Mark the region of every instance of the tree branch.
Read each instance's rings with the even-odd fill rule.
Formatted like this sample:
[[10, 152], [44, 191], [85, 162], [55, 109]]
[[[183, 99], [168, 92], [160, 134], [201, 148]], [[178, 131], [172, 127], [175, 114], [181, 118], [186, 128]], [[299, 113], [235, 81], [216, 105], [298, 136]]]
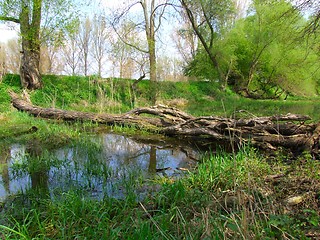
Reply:
[[185, 10], [187, 14], [187, 16], [191, 24], [194, 31], [202, 44], [210, 59], [212, 63], [215, 68], [219, 69], [219, 65], [215, 55], [212, 54], [211, 50], [206, 41], [204, 36], [201, 33], [196, 23], [196, 21], [192, 12], [186, 3], [186, 1], [185, 0], [181, 0], [182, 5]]
[[155, 32], [157, 32], [158, 31], [161, 25], [161, 21], [165, 12], [166, 7], [168, 6], [168, 2], [166, 0], [166, 2], [155, 7], [152, 13], [151, 14], [152, 17], [156, 12], [157, 9], [163, 6], [163, 7], [159, 16], [159, 22], [157, 27], [156, 25]]
[[112, 26], [115, 32], [119, 38], [122, 42], [130, 47], [131, 47], [139, 51], [144, 53], [148, 53], [148, 51], [141, 48], [131, 43], [130, 43], [123, 38], [117, 30], [115, 26], [113, 24]]
[[204, 17], [205, 17], [205, 21], [204, 21], [209, 28], [210, 32], [210, 37], [209, 48], [212, 49], [214, 41], [214, 32], [215, 34], [212, 24], [210, 22], [210, 18], [206, 12], [205, 8], [206, 8], [203, 3], [204, 2], [200, 2], [200, 4]]
[[12, 17], [4, 16], [0, 16], [0, 21], [8, 21], [20, 24], [20, 20], [16, 18]]

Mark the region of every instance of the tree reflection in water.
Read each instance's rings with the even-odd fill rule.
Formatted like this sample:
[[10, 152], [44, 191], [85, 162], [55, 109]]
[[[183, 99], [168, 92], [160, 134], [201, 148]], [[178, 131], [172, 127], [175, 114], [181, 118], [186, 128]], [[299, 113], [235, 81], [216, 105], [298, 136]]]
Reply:
[[[196, 155], [196, 151], [189, 147], [178, 145], [169, 144], [162, 140], [160, 142], [150, 141], [150, 138], [143, 141], [138, 141], [129, 137], [109, 133], [94, 136], [73, 145], [54, 150], [45, 150], [39, 142], [33, 142], [26, 145], [13, 145], [7, 148], [2, 148], [0, 156], [0, 160], [3, 166], [1, 170], [2, 182], [0, 182], [0, 189], [6, 188], [0, 192], [0, 198], [6, 197], [10, 194], [15, 194], [21, 190], [24, 192], [31, 190], [44, 197], [60, 195], [65, 192], [72, 190], [86, 194], [91, 197], [102, 198], [107, 195], [116, 197], [123, 196], [125, 190], [119, 193], [119, 189], [125, 189], [121, 186], [127, 179], [136, 180], [135, 174], [139, 174], [144, 177], [151, 178], [156, 175], [161, 171], [161, 176], [173, 176], [173, 174], [179, 174], [179, 168], [185, 168], [196, 163], [189, 153]], [[12, 185], [17, 186], [13, 191]]]
[[156, 153], [156, 148], [155, 146], [151, 146], [150, 149], [150, 158], [148, 172], [151, 173], [156, 173], [157, 162]]
[[38, 142], [32, 142], [27, 145], [26, 149], [26, 153], [28, 157], [29, 165], [29, 172], [31, 180], [31, 187], [33, 191], [42, 195], [42, 197], [43, 197], [49, 194], [48, 178], [49, 167], [46, 160], [43, 155], [43, 149], [40, 143]]
[[6, 195], [9, 195], [10, 193], [10, 184], [9, 171], [8, 162], [10, 158], [10, 149], [8, 146], [4, 146], [0, 148], [0, 162], [1, 178], [3, 187]]

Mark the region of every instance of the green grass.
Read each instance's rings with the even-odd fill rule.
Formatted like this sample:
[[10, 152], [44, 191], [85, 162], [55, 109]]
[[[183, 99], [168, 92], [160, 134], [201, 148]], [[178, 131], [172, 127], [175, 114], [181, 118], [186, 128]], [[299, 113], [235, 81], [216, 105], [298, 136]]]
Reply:
[[[317, 122], [320, 118], [320, 98], [303, 98], [289, 97], [288, 100], [256, 100], [248, 99], [238, 96], [229, 89], [225, 92], [221, 91], [216, 83], [200, 81], [191, 81], [187, 82], [158, 82], [158, 102], [175, 106], [175, 100], [179, 100], [177, 106], [190, 113], [197, 116], [204, 115], [231, 116], [240, 111], [247, 112], [247, 115], [242, 114], [238, 114], [239, 118], [244, 116], [284, 114], [289, 112], [293, 113], [310, 115]], [[133, 108], [131, 101], [132, 95], [130, 88], [131, 80], [110, 78], [108, 79], [99, 79], [92, 77], [84, 77], [52, 76], [43, 76], [44, 88], [31, 93], [31, 99], [34, 104], [44, 107], [52, 107], [84, 111], [118, 113], [125, 112]], [[18, 76], [14, 75], [7, 75], [0, 86], [0, 109], [3, 113], [12, 111], [10, 104], [10, 99], [7, 92], [9, 89], [19, 91], [20, 81]], [[137, 86], [135, 107], [150, 106], [149, 85], [149, 81], [142, 81]], [[178, 104], [181, 99], [182, 105]]]
[[[41, 142], [41, 145], [45, 145], [50, 146], [53, 148], [64, 145], [81, 136], [81, 128], [76, 125], [71, 125], [67, 123], [60, 122], [54, 121], [47, 121], [43, 119], [34, 118], [25, 113], [21, 112], [14, 112], [8, 112], [0, 115], [0, 141], [4, 143], [14, 143]], [[37, 131], [33, 132], [29, 130], [33, 127], [33, 126], [37, 128]]]
[[[179, 180], [163, 178], [154, 181], [161, 183], [161, 190], [147, 197], [141, 201], [129, 194], [125, 199], [118, 199], [107, 197], [100, 201], [95, 199], [85, 197], [76, 190], [71, 190], [56, 198], [39, 198], [37, 194], [29, 194], [28, 204], [24, 204], [26, 197], [13, 199], [6, 211], [7, 220], [1, 222], [2, 235], [7, 239], [84, 239], [95, 239], [99, 238], [112, 239], [262, 239], [270, 239], [286, 237], [304, 239], [304, 229], [309, 229], [319, 222], [319, 217], [314, 210], [303, 210], [307, 217], [303, 220], [284, 212], [281, 208], [277, 208], [276, 196], [263, 193], [266, 188], [263, 177], [274, 172], [270, 165], [257, 153], [250, 148], [244, 148], [236, 154], [218, 153], [204, 158], [198, 169]], [[135, 184], [132, 180], [129, 185]]]
[[[9, 239], [284, 239], [305, 239], [306, 232], [319, 232], [319, 211], [318, 207], [320, 188], [320, 164], [312, 160], [306, 155], [288, 165], [279, 160], [286, 160], [284, 155], [276, 156], [276, 161], [265, 158], [250, 147], [245, 147], [238, 152], [230, 154], [223, 152], [207, 154], [195, 170], [178, 180], [163, 177], [154, 179], [145, 179], [139, 171], [131, 171], [123, 180], [127, 195], [124, 199], [109, 197], [98, 200], [87, 196], [76, 185], [64, 193], [58, 191], [54, 197], [49, 198], [46, 191], [41, 198], [38, 192], [26, 192], [9, 198], [7, 204], [0, 204], [0, 238]], [[87, 161], [78, 162], [75, 169], [89, 176], [83, 187], [93, 187], [89, 177], [98, 176], [106, 182], [113, 177], [113, 172], [101, 162], [98, 152], [102, 150], [100, 145], [88, 141], [88, 135], [99, 130], [99, 125], [90, 123], [69, 123], [39, 119], [17, 111], [11, 107], [8, 90], [20, 91], [19, 78], [15, 75], [7, 75], [0, 85], [0, 134], [1, 152], [12, 143], [32, 144], [41, 146], [42, 157], [27, 156], [22, 163], [16, 165], [16, 174], [29, 174], [34, 171], [43, 171], [51, 166], [68, 168], [68, 164], [58, 161], [49, 154], [51, 150], [64, 146], [78, 146], [78, 152], [87, 156]], [[290, 98], [286, 101], [264, 100], [253, 100], [240, 97], [229, 90], [225, 93], [220, 91], [212, 82], [160, 82], [159, 103], [172, 104], [175, 99], [184, 100], [179, 107], [194, 115], [209, 115], [247, 117], [291, 113], [309, 114], [317, 122], [320, 118], [319, 99], [302, 99]], [[94, 83], [94, 78], [55, 76], [44, 76], [45, 88], [31, 93], [33, 103], [45, 107], [54, 107], [84, 111], [119, 113], [128, 111], [132, 106], [128, 80], [115, 79]], [[148, 80], [138, 83], [136, 106], [149, 106]], [[134, 190], [146, 184], [161, 185], [161, 190], [147, 194], [145, 198], [139, 199]], [[286, 206], [285, 200], [300, 193], [305, 194], [303, 203], [297, 206]], [[285, 176], [276, 182], [265, 182], [265, 176], [284, 172]], [[137, 134], [137, 129], [117, 126], [111, 130], [130, 134]], [[38, 131], [25, 134], [32, 126], [36, 126]]]

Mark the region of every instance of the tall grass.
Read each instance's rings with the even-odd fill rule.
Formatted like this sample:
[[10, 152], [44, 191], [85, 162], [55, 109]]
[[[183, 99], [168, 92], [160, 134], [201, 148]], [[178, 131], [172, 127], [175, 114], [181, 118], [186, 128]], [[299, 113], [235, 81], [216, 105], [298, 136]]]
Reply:
[[[128, 172], [123, 178], [124, 190], [115, 185], [113, 191], [125, 192], [123, 198], [116, 198], [107, 195], [101, 200], [86, 196], [83, 189], [71, 188], [52, 197], [45, 191], [46, 197], [41, 197], [36, 192], [13, 196], [4, 204], [0, 219], [0, 238], [9, 239], [229, 239], [303, 239], [306, 227], [319, 222], [319, 216], [312, 210], [306, 214], [306, 221], [286, 213], [277, 201], [279, 196], [269, 195], [269, 188], [274, 187], [273, 192], [281, 191], [275, 186], [266, 186], [265, 176], [286, 168], [282, 162], [276, 167], [267, 163], [265, 159], [248, 146], [235, 153], [229, 154], [222, 152], [206, 155], [196, 169], [180, 179], [160, 178], [146, 181], [138, 171]], [[93, 127], [90, 123], [72, 125], [60, 122], [52, 122], [34, 118], [12, 110], [7, 89], [19, 90], [19, 79], [13, 75], [8, 75], [0, 86], [0, 127], [0, 141], [5, 143], [16, 142], [43, 144], [50, 150], [58, 146], [73, 146], [74, 141], [79, 145], [78, 152], [87, 155], [84, 162], [77, 162], [77, 157], [71, 160], [76, 162], [75, 170], [89, 176], [83, 185], [74, 186], [88, 188], [95, 186], [90, 177], [97, 177], [106, 185], [114, 175], [108, 166], [101, 163], [98, 153], [101, 149], [93, 144], [86, 150], [86, 140], [79, 144], [86, 135], [83, 131]], [[184, 110], [195, 115], [206, 115], [235, 116], [240, 117], [258, 115], [270, 115], [290, 112], [308, 114], [319, 120], [317, 100], [291, 101], [255, 101], [237, 96], [231, 92], [223, 93], [211, 83], [201, 82], [167, 83], [159, 83], [160, 101], [169, 102], [173, 99], [185, 99]], [[131, 97], [129, 80], [112, 79], [94, 83], [94, 78], [44, 76], [45, 88], [31, 93], [31, 98], [34, 103], [46, 107], [55, 107], [85, 111], [106, 112], [124, 112], [131, 108]], [[47, 155], [28, 158], [19, 168], [29, 172], [48, 168], [52, 165], [69, 168]], [[150, 105], [149, 81], [141, 81], [138, 86], [136, 106]], [[318, 165], [308, 165], [296, 166], [302, 176], [317, 180]], [[161, 185], [161, 190], [146, 193], [144, 198], [137, 197], [136, 187], [146, 183]], [[16, 134], [30, 128], [35, 125], [39, 130], [31, 134], [23, 135]], [[312, 175], [308, 176], [304, 167], [312, 171]]]
[[[7, 221], [2, 221], [1, 226], [4, 236], [9, 238], [42, 239], [76, 239], [80, 238], [93, 239], [99, 238], [110, 239], [269, 239], [286, 237], [291, 239], [303, 237], [303, 232], [296, 228], [290, 228], [293, 219], [284, 216], [272, 197], [263, 192], [264, 186], [264, 177], [273, 171], [260, 155], [250, 148], [244, 148], [234, 155], [225, 153], [211, 154], [204, 158], [195, 171], [178, 180], [164, 178], [153, 180], [162, 186], [160, 191], [154, 192], [139, 200], [134, 191], [128, 190], [125, 198], [121, 199], [106, 196], [101, 200], [86, 197], [75, 190], [71, 190], [58, 197], [39, 199], [36, 195], [29, 197], [30, 205], [19, 205], [19, 201], [13, 200], [6, 210]], [[127, 189], [131, 189], [136, 183], [137, 175], [129, 175], [126, 179]]]

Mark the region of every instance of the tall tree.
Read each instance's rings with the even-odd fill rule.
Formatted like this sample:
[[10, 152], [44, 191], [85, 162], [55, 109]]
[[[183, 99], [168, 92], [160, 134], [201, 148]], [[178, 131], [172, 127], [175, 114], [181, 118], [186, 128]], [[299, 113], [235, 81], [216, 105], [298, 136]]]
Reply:
[[[156, 44], [156, 34], [159, 30], [165, 14], [166, 12], [166, 8], [169, 4], [169, 0], [160, 1], [152, 0], [143, 0], [139, 1], [130, 1], [126, 7], [124, 11], [122, 11], [115, 17], [115, 21], [113, 22], [113, 26], [119, 37], [128, 45], [148, 55], [149, 63], [149, 72], [151, 83], [151, 89], [152, 101], [155, 102], [156, 100], [156, 89], [155, 82], [157, 81], [157, 77]], [[144, 48], [131, 42], [127, 42], [124, 37], [119, 34], [117, 30], [117, 23], [122, 21], [126, 21], [126, 16], [130, 15], [130, 10], [135, 9], [139, 4], [142, 10], [141, 13], [142, 17], [132, 17], [131, 21], [134, 25], [134, 29], [141, 29], [144, 31], [146, 38], [146, 48]]]
[[[20, 75], [22, 87], [31, 90], [41, 88], [43, 84], [41, 79], [40, 70], [40, 51], [41, 41], [40, 34], [42, 25], [46, 26], [46, 28], [52, 27], [52, 31], [53, 31], [66, 24], [67, 20], [69, 19], [76, 8], [71, 8], [72, 0], [18, 0], [14, 1], [8, 0], [0, 1], [0, 21], [12, 22], [20, 25], [21, 45], [21, 54]], [[47, 21], [42, 21], [43, 18]]]
[[66, 34], [66, 37], [62, 51], [63, 59], [65, 63], [64, 71], [69, 74], [73, 75], [73, 76], [77, 74], [78, 72], [79, 65], [80, 61], [80, 48], [78, 42], [77, 35], [78, 37], [79, 22], [76, 27], [69, 29]]
[[155, 36], [156, 30], [155, 19], [156, 15], [155, 10], [155, 0], [147, 1], [149, 0], [147, 0], [140, 1], [143, 10], [145, 26], [145, 32], [147, 41], [148, 49], [148, 53], [150, 68], [150, 80], [153, 81], [157, 81], [156, 66], [156, 41]]
[[197, 44], [197, 36], [194, 32], [191, 24], [185, 11], [182, 9], [179, 13], [180, 20], [179, 24], [176, 28], [175, 32], [173, 33], [172, 38], [178, 51], [182, 58], [185, 66], [189, 64], [194, 58], [196, 54]]
[[4, 48], [4, 44], [0, 43], [0, 83], [2, 80], [3, 75], [7, 72], [6, 63], [6, 53]]
[[74, 39], [70, 38], [64, 46], [62, 52], [63, 56], [63, 60], [65, 63], [64, 70], [67, 74], [71, 74], [73, 76], [77, 75], [80, 72], [78, 71], [80, 59], [79, 55], [79, 51], [77, 43]]
[[[109, 36], [110, 41], [109, 58], [112, 62], [113, 68], [118, 67], [119, 69], [119, 78], [131, 78], [135, 70], [135, 66], [134, 62], [138, 63], [145, 62], [141, 58], [141, 53], [144, 55], [143, 53], [135, 48], [129, 46], [126, 42], [129, 42], [134, 45], [142, 47], [141, 44], [139, 46], [139, 42], [144, 42], [139, 35], [139, 33], [130, 22], [122, 22], [122, 23], [118, 30], [118, 34], [122, 36], [122, 40], [114, 34]], [[147, 64], [142, 64], [145, 65]]]
[[102, 14], [100, 15], [96, 15], [93, 20], [92, 25], [93, 23], [93, 30], [92, 34], [93, 34], [92, 42], [93, 54], [92, 52], [93, 57], [96, 62], [97, 66], [97, 72], [99, 77], [101, 77], [103, 65], [103, 62], [105, 58], [106, 54], [108, 35], [108, 31], [107, 27], [106, 22]]
[[81, 60], [83, 65], [83, 74], [86, 76], [88, 76], [89, 64], [89, 57], [90, 47], [92, 40], [92, 24], [91, 20], [87, 17], [80, 25], [79, 33], [78, 38], [79, 36], [79, 44], [81, 56]]
[[6, 59], [6, 67], [8, 72], [17, 74], [19, 73], [20, 59], [20, 50], [19, 43], [18, 39], [9, 39], [5, 45]]
[[40, 73], [43, 74], [56, 74], [62, 70], [62, 64], [59, 58], [60, 58], [60, 54], [62, 43], [60, 40], [62, 38], [56, 37], [46, 41], [42, 41], [41, 47], [40, 64]]

